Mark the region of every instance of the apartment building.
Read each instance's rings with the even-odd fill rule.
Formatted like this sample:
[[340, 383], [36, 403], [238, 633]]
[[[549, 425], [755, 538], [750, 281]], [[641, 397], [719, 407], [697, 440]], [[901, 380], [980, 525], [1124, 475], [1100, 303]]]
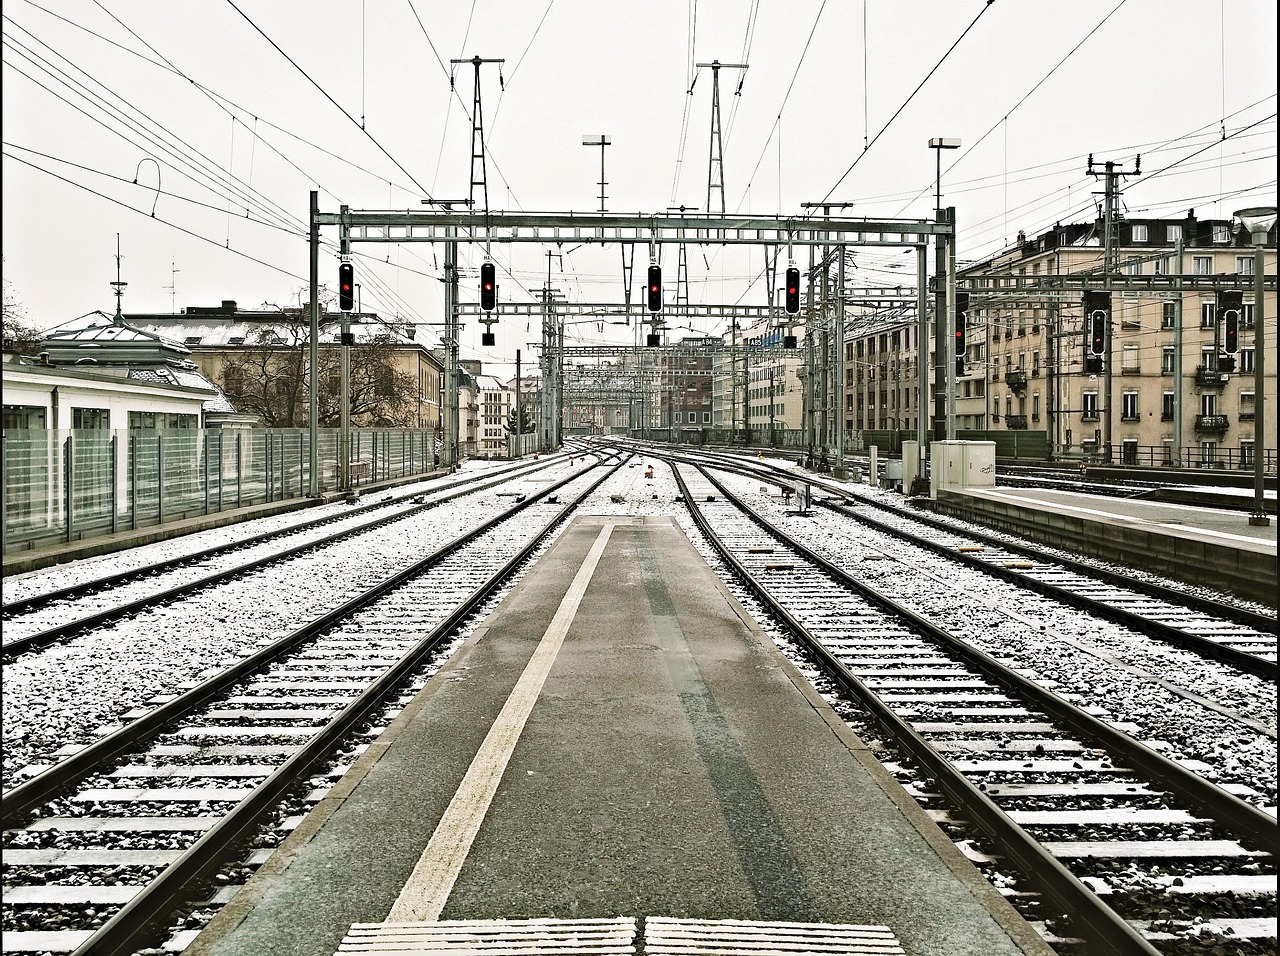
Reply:
[[[965, 369], [957, 387], [957, 427], [993, 430], [1043, 429], [1057, 457], [1104, 457], [1126, 463], [1251, 468], [1255, 446], [1255, 307], [1253, 291], [1244, 291], [1235, 351], [1229, 353], [1215, 292], [1112, 292], [1101, 373], [1087, 369], [1083, 295], [1042, 290], [1002, 294], [999, 286], [1067, 275], [1099, 275], [1105, 270], [1101, 222], [1060, 225], [1032, 239], [1020, 234], [1015, 246], [959, 271], [960, 277], [993, 286], [990, 294], [970, 294]], [[1253, 276], [1255, 258], [1249, 235], [1227, 219], [1199, 219], [1191, 212], [1181, 219], [1126, 219], [1116, 224], [1115, 263], [1121, 276]], [[1276, 297], [1269, 293], [1264, 304], [1264, 341], [1275, 342]], [[1266, 367], [1265, 400], [1275, 408], [1275, 369]], [[1275, 274], [1274, 229], [1264, 268]], [[1274, 432], [1268, 448], [1274, 455]]]

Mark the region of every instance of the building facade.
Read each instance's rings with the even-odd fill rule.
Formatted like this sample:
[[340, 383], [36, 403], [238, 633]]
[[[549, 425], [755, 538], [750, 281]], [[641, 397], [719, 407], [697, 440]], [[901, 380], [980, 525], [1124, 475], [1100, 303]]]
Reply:
[[[1033, 239], [1021, 234], [1015, 246], [959, 272], [962, 278], [993, 286], [992, 294], [970, 294], [964, 375], [959, 378], [956, 405], [957, 427], [996, 430], [1044, 429], [1055, 457], [1101, 459], [1132, 464], [1251, 468], [1256, 445], [1253, 423], [1257, 399], [1254, 379], [1255, 293], [1245, 290], [1235, 341], [1228, 343], [1216, 291], [1112, 292], [1106, 330], [1096, 345], [1086, 338], [1083, 294], [1036, 291], [1001, 294], [999, 286], [1065, 275], [1103, 275], [1105, 264], [1100, 222], [1056, 227]], [[1253, 276], [1255, 259], [1250, 237], [1227, 220], [1199, 220], [1192, 214], [1178, 220], [1126, 219], [1116, 225], [1115, 271], [1122, 276]], [[1264, 342], [1276, 343], [1275, 295], [1264, 300]], [[1276, 401], [1275, 368], [1265, 366], [1264, 399], [1273, 409]], [[1263, 268], [1275, 274], [1274, 230]], [[1085, 366], [1096, 346], [1101, 352], [1101, 372]], [[1264, 444], [1274, 456], [1274, 431]]]
[[[274, 347], [283, 352], [309, 349], [309, 318], [305, 309], [240, 309], [234, 300], [225, 300], [217, 307], [190, 306], [175, 314], [133, 313], [124, 316], [131, 326], [182, 343], [202, 372], [233, 398], [245, 386], [242, 366], [248, 352]], [[441, 419], [442, 366], [423, 342], [418, 342], [415, 328], [383, 322], [376, 314], [347, 314], [354, 345], [384, 350], [387, 360], [387, 374], [378, 376], [372, 385], [373, 396], [362, 402], [363, 411], [352, 416], [353, 425], [395, 426], [439, 430]], [[340, 351], [342, 314], [323, 312], [320, 317], [320, 341], [322, 376], [322, 400], [331, 405], [339, 386], [337, 355]]]

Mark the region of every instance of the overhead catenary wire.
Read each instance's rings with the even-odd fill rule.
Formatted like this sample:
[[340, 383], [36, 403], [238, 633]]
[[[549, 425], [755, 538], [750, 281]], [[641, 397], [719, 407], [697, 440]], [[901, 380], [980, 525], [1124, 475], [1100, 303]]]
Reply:
[[239, 8], [233, 0], [225, 0], [231, 7], [282, 56], [293, 66], [336, 108], [354, 124], [392, 163], [414, 183], [426, 198], [432, 198], [430, 194], [403, 165], [382, 146], [373, 135], [363, 128], [359, 122], [329, 95], [327, 91], [318, 83], [245, 13]]

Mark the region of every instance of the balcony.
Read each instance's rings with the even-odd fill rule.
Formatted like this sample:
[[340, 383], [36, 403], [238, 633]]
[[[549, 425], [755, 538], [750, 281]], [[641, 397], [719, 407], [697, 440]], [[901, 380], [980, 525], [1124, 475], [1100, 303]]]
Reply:
[[1097, 423], [1100, 419], [1098, 411], [1094, 410], [1087, 410], [1082, 412], [1081, 417], [1081, 422], [1092, 423]]
[[1195, 373], [1195, 381], [1196, 385], [1204, 387], [1222, 387], [1227, 381], [1229, 376], [1215, 368], [1211, 368], [1204, 366], [1197, 366]]
[[1195, 419], [1194, 428], [1196, 432], [1223, 433], [1229, 428], [1229, 420], [1227, 416], [1223, 415], [1197, 415]]
[[1005, 377], [1009, 387], [1016, 391], [1021, 391], [1025, 389], [1027, 384], [1027, 376], [1025, 372], [1019, 368], [1015, 368], [1008, 371]]
[[1009, 429], [1027, 429], [1028, 425], [1027, 415], [1006, 415], [1006, 427]]

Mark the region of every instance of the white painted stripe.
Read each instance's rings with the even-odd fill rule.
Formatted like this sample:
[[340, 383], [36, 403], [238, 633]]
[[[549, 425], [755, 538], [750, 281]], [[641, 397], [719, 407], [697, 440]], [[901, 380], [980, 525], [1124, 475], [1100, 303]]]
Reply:
[[470, 920], [405, 923], [353, 924], [337, 951], [336, 956], [426, 956], [430, 954], [445, 954], [497, 956], [635, 956], [636, 921], [632, 916], [608, 919], [586, 919]]
[[387, 917], [387, 922], [432, 921], [439, 917], [497, 789], [510, 758], [572, 622], [615, 525], [605, 523], [515, 687], [480, 748], [408, 880]]
[[693, 956], [699, 954], [722, 956], [818, 956], [825, 953], [834, 956], [903, 956], [904, 951], [892, 930], [887, 926], [867, 925], [733, 920], [706, 920], [651, 917], [645, 921], [644, 952], [650, 956]]

